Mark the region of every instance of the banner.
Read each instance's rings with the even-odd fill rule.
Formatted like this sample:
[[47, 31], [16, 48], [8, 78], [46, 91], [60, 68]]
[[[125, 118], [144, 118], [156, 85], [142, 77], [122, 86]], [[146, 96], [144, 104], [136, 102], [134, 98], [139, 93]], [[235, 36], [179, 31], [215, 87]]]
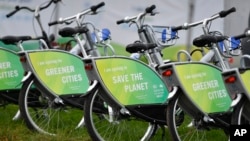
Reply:
[[0, 57], [1, 55], [0, 64], [0, 90], [7, 90], [20, 89], [21, 85], [21, 79], [23, 78], [24, 72], [22, 65], [19, 60], [20, 60], [18, 55], [10, 51], [0, 48]]
[[30, 52], [29, 55], [30, 60], [36, 76], [43, 84], [46, 87], [54, 93], [59, 95], [72, 94], [84, 94], [87, 90], [89, 87], [89, 81], [86, 74], [84, 67], [84, 64], [80, 57], [67, 53], [58, 51], [53, 51], [49, 50], [51, 51], [46, 51]]
[[210, 113], [223, 112], [229, 110], [231, 103], [231, 99], [229, 94], [228, 94], [221, 75], [221, 70], [215, 67], [209, 65], [198, 63], [186, 63], [188, 64], [176, 65], [176, 72], [179, 80], [182, 86], [182, 87], [188, 96], [194, 103], [196, 105], [204, 112], [206, 113]]
[[157, 73], [150, 68], [145, 64], [141, 63], [141, 62], [126, 58], [108, 58], [104, 59], [97, 59], [96, 62], [97, 69], [103, 83], [108, 90], [111, 94], [113, 96], [120, 102], [124, 105], [149, 104], [162, 104], [167, 102], [168, 93], [169, 93], [163, 81]]

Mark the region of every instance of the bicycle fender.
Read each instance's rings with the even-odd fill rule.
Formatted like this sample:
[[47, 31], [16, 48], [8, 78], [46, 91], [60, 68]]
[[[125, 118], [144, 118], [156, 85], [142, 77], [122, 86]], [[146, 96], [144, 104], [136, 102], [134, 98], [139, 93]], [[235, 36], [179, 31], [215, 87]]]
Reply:
[[237, 95], [236, 99], [233, 100], [231, 104], [231, 107], [235, 107], [240, 101], [242, 98], [242, 94], [237, 94]]
[[89, 94], [93, 92], [97, 89], [97, 85], [100, 83], [96, 80], [93, 81], [93, 82], [89, 87], [86, 93], [84, 93], [86, 94], [82, 96], [87, 96]]
[[30, 72], [29, 70], [26, 75], [23, 77], [21, 81], [22, 83], [28, 79], [32, 74], [31, 70]]
[[173, 87], [173, 90], [169, 93], [168, 98], [169, 99], [171, 99], [176, 93], [178, 89], [178, 87]]

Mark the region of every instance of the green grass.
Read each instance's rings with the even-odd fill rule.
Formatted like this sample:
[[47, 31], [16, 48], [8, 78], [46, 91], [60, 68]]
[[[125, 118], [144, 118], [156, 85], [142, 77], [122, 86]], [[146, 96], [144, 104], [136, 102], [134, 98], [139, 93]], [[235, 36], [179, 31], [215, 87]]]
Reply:
[[89, 141], [91, 140], [85, 128], [85, 133], [84, 131], [82, 135], [78, 135], [75, 133], [71, 133], [67, 131], [69, 130], [63, 130], [59, 132], [57, 136], [51, 136], [42, 134], [29, 130], [26, 126], [23, 120], [21, 119], [14, 121], [12, 119], [16, 112], [18, 108], [18, 106], [13, 104], [9, 104], [3, 107], [0, 107], [0, 141], [32, 141], [36, 140], [37, 141], [70, 141]]
[[[0, 141], [91, 141], [91, 140], [85, 128], [81, 135], [77, 134], [77, 132], [68, 132], [68, 130], [63, 130], [59, 132], [58, 132], [57, 136], [52, 136], [46, 135], [29, 130], [24, 123], [25, 122], [21, 119], [14, 121], [12, 119], [16, 112], [18, 108], [18, 106], [13, 104], [9, 104], [4, 107], [0, 107]], [[208, 136], [206, 137], [211, 138], [207, 140], [210, 141], [210, 139], [214, 141], [220, 141], [227, 140], [222, 136], [223, 132], [218, 130], [212, 130], [212, 133]], [[158, 130], [156, 134], [156, 140], [154, 137], [153, 141], [159, 141], [161, 136], [162, 136], [162, 130]], [[169, 134], [167, 128], [164, 129], [166, 129], [165, 133], [166, 133], [165, 137], [169, 138], [166, 140], [170, 141]], [[124, 139], [126, 138], [131, 135], [124, 135]], [[183, 132], [189, 132], [184, 130], [183, 130]], [[137, 124], [133, 125], [136, 126]]]

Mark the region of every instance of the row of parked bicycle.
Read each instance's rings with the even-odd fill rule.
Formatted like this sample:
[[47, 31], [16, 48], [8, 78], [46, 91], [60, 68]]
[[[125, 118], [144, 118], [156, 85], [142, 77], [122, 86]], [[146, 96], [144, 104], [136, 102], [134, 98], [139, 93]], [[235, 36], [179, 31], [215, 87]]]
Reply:
[[[54, 49], [48, 37], [41, 24], [42, 37], [33, 38], [29, 36], [6, 36], [1, 38], [2, 43], [15, 45], [21, 49], [16, 52], [4, 48], [0, 48], [1, 59], [0, 64], [1, 97], [8, 102], [18, 104], [19, 110], [14, 119], [22, 118], [29, 129], [50, 135], [54, 135], [63, 130], [69, 132], [74, 131], [81, 136], [85, 126], [92, 140], [164, 140], [171, 137], [171, 140], [211, 140], [218, 131], [223, 140], [228, 140], [230, 125], [249, 124], [249, 94], [248, 79], [250, 74], [244, 63], [244, 58], [250, 58], [250, 55], [243, 55], [240, 68], [232, 68], [227, 61], [232, 57], [242, 55], [235, 50], [241, 50], [241, 39], [250, 36], [250, 30], [235, 36], [226, 36], [219, 32], [210, 30], [210, 25], [213, 20], [224, 17], [236, 11], [234, 7], [228, 10], [224, 10], [212, 16], [193, 23], [188, 23], [178, 26], [155, 26], [144, 23], [146, 17], [155, 15], [155, 5], [150, 6], [136, 16], [126, 17], [121, 20], [117, 20], [117, 24], [135, 24], [138, 30], [138, 35], [140, 40], [126, 46], [126, 51], [131, 53], [131, 57], [116, 55], [115, 50], [110, 43], [110, 31], [106, 29], [98, 30], [94, 24], [84, 19], [87, 14], [98, 14], [97, 10], [106, 4], [102, 2], [83, 11], [69, 17], [61, 18], [57, 21], [50, 22], [49, 26], [57, 24], [63, 24], [67, 26], [59, 30], [59, 34], [63, 37], [70, 37], [76, 41], [76, 46], [69, 51]], [[185, 50], [180, 50], [177, 54], [177, 61], [164, 60], [164, 49], [174, 45], [178, 37], [178, 30], [187, 30], [198, 26], [202, 27], [204, 34], [194, 39], [193, 43], [197, 48], [190, 53]], [[11, 16], [23, 9], [33, 12], [39, 24], [41, 20], [38, 12], [61, 0], [51, 0], [48, 4], [35, 9], [17, 6], [7, 17]], [[23, 43], [32, 40], [39, 41], [39, 48], [35, 50], [27, 50], [23, 47]], [[192, 55], [199, 51], [202, 55], [200, 61], [192, 61]], [[67, 24], [75, 22], [78, 27], [71, 27]], [[156, 136], [160, 129], [162, 132], [161, 136]], [[157, 37], [161, 28], [161, 38]], [[104, 53], [100, 53], [100, 48], [104, 49]], [[146, 61], [140, 61], [144, 56]], [[183, 54], [187, 59], [183, 60]]]

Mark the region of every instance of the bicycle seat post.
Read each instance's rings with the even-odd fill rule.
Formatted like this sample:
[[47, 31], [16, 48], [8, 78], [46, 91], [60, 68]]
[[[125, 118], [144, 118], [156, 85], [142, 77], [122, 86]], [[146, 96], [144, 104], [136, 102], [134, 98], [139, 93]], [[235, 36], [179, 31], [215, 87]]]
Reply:
[[88, 56], [85, 49], [79, 36], [79, 34], [75, 34], [77, 35], [74, 35], [74, 37], [76, 40], [81, 49], [82, 54], [84, 58], [87, 58]]

